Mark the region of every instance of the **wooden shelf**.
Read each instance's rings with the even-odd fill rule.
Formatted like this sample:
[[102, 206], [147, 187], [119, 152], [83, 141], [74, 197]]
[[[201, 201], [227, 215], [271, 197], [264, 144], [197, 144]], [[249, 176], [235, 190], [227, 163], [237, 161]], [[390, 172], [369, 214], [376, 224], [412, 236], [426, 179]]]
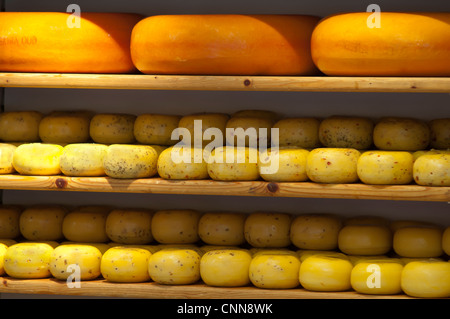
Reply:
[[49, 190], [72, 191], [140, 193], [173, 194], [206, 195], [251, 196], [282, 197], [315, 198], [371, 199], [376, 200], [396, 200], [419, 201], [450, 202], [450, 187], [428, 187], [416, 185], [394, 185], [390, 186], [368, 185], [359, 183], [351, 184], [322, 184], [309, 182], [279, 183], [268, 182], [259, 180], [255, 181], [226, 182], [209, 180], [165, 180], [158, 177], [139, 179], [118, 179], [107, 177], [72, 177], [56, 175], [52, 176], [29, 176], [13, 174], [9, 175], [0, 175], [0, 189], [31, 190]]
[[305, 77], [299, 76], [193, 76], [171, 75], [115, 74], [67, 74], [45, 73], [0, 73], [0, 87], [56, 88], [89, 89], [118, 89], [141, 90], [211, 90], [234, 91], [282, 91], [335, 92], [409, 92], [450, 93], [450, 77], [346, 77], [310, 76]]

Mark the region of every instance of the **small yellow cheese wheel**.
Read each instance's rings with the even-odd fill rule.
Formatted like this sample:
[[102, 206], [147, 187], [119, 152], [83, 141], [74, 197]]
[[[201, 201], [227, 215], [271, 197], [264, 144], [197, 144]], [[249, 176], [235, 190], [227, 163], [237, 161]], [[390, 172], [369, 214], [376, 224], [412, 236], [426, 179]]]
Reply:
[[216, 136], [218, 143], [223, 145], [225, 142], [226, 123], [230, 117], [228, 114], [220, 113], [199, 113], [182, 116], [178, 124], [179, 132], [180, 136], [182, 136], [181, 142], [185, 145], [196, 147], [200, 147], [205, 146], [212, 142], [204, 135], [205, 131], [211, 128], [218, 129], [222, 136]]
[[301, 262], [302, 262], [307, 258], [311, 256], [316, 255], [334, 256], [344, 258], [346, 259], [350, 257], [346, 255], [341, 252], [333, 250], [318, 250], [304, 249], [300, 249], [295, 252], [297, 253], [299, 257]]
[[149, 281], [150, 277], [148, 271], [148, 264], [152, 254], [149, 250], [140, 248], [121, 246], [116, 246], [109, 249], [102, 255], [100, 269], [102, 276], [108, 281], [113, 282], [132, 283]]
[[81, 143], [88, 142], [90, 138], [89, 132], [89, 128], [91, 116], [86, 112], [56, 111], [44, 116], [39, 123], [39, 136], [42, 142], [47, 143], [63, 144], [70, 143]]
[[109, 146], [108, 145], [103, 161], [103, 167], [106, 175], [110, 177], [127, 179], [132, 178], [145, 178], [154, 176], [157, 172], [157, 163], [159, 155], [163, 149], [158, 146], [124, 144], [114, 144]]
[[439, 227], [427, 226], [412, 226], [401, 228], [395, 231], [393, 238], [393, 249], [399, 256], [406, 257], [438, 257], [443, 254], [442, 241], [443, 230]]
[[19, 174], [28, 175], [57, 175], [61, 173], [60, 166], [60, 155], [62, 154], [63, 146], [56, 144], [28, 143], [19, 145], [15, 150], [13, 156], [13, 165], [15, 169]]
[[34, 242], [28, 243], [18, 243], [8, 247], [4, 257], [4, 269], [7, 275], [14, 278], [26, 279], [41, 278], [46, 278], [51, 276], [49, 266], [52, 253], [54, 249], [52, 246], [46, 243]]
[[[301, 148], [309, 149], [316, 148], [320, 146], [320, 142], [318, 133], [320, 124], [320, 120], [315, 118], [287, 118], [277, 121], [273, 126], [274, 129], [278, 129], [278, 134], [279, 146], [295, 146]], [[272, 144], [276, 145], [276, 141], [272, 140]]]
[[381, 185], [408, 184], [413, 181], [413, 156], [410, 152], [400, 151], [380, 151], [375, 150], [362, 153], [357, 162], [357, 171], [359, 179], [366, 184]]
[[291, 215], [286, 213], [256, 212], [248, 215], [244, 225], [244, 235], [247, 242], [253, 247], [266, 248], [277, 248], [286, 247], [291, 244], [290, 235]]
[[371, 119], [360, 117], [336, 116], [332, 116], [322, 120], [319, 127], [319, 138], [321, 143], [324, 147], [337, 148], [352, 148], [362, 150], [370, 148], [373, 142], [372, 134], [374, 125]]
[[368, 224], [366, 225], [360, 224], [362, 225], [348, 225], [343, 227], [340, 231], [338, 237], [338, 247], [343, 253], [351, 255], [378, 255], [385, 254], [391, 250], [392, 246], [392, 234], [389, 227], [381, 225], [372, 225]]
[[134, 125], [137, 115], [121, 113], [103, 113], [94, 115], [91, 119], [89, 129], [89, 134], [94, 142], [102, 144], [130, 144], [135, 142], [134, 131]]
[[312, 291], [345, 291], [351, 289], [351, 273], [353, 266], [351, 262], [347, 258], [334, 256], [322, 255], [312, 255], [307, 258], [301, 263], [299, 271], [299, 281], [303, 288]]
[[123, 244], [147, 244], [153, 241], [153, 236], [151, 230], [151, 222], [153, 214], [153, 211], [145, 209], [124, 209], [113, 209], [108, 215], [106, 221], [105, 230], [107, 235], [111, 241]]
[[208, 178], [207, 166], [202, 148], [196, 148], [188, 146], [182, 146], [176, 145], [167, 148], [161, 152], [158, 158], [157, 165], [157, 171], [160, 177], [164, 179], [175, 180], [196, 180]]
[[211, 245], [233, 245], [237, 246], [245, 243], [244, 230], [244, 226], [247, 215], [242, 213], [237, 213], [214, 212], [210, 213], [205, 213], [200, 217], [198, 225], [198, 234], [200, 239], [205, 243]]
[[275, 289], [287, 289], [299, 287], [299, 271], [301, 263], [298, 255], [294, 252], [281, 252], [276, 254], [264, 253], [254, 255], [249, 266], [249, 275], [251, 283], [258, 288]]
[[69, 176], [102, 176], [106, 174], [103, 167], [103, 162], [108, 146], [102, 144], [90, 143], [75, 143], [64, 146], [60, 159], [60, 169], [63, 174]]
[[7, 143], [0, 143], [0, 174], [10, 174], [15, 172], [15, 169], [13, 165], [13, 158], [15, 150], [17, 147], [16, 145]]
[[317, 148], [310, 151], [307, 158], [307, 162], [306, 171], [308, 176], [313, 182], [324, 183], [350, 183], [358, 181], [357, 168], [357, 163], [360, 153], [358, 150], [349, 148]]
[[407, 264], [404, 267], [401, 278], [401, 286], [404, 293], [412, 297], [431, 298], [446, 298], [450, 297], [450, 262], [429, 260], [427, 261], [414, 261]]
[[330, 214], [306, 214], [297, 216], [292, 220], [290, 228], [290, 239], [293, 245], [300, 249], [323, 250], [335, 250], [338, 246], [338, 238], [339, 232], [343, 225], [340, 217]]
[[214, 180], [223, 181], [246, 181], [259, 179], [258, 160], [258, 150], [254, 148], [242, 147], [225, 146], [216, 148], [213, 150], [208, 158], [207, 168], [209, 176]]
[[5, 112], [0, 114], [0, 140], [7, 142], [23, 142], [27, 143], [36, 142], [40, 141], [39, 132], [39, 124], [44, 115], [40, 112], [36, 111], [15, 111], [11, 112]]
[[435, 119], [430, 122], [430, 130], [431, 134], [430, 139], [430, 147], [432, 148], [439, 149], [443, 150], [450, 149], [450, 118], [443, 118], [439, 119]]
[[62, 227], [63, 221], [67, 213], [67, 209], [65, 207], [58, 205], [32, 205], [32, 206], [25, 208], [20, 215], [19, 221], [20, 231], [23, 237], [29, 240], [36, 241], [56, 241], [63, 238]]
[[430, 142], [430, 129], [426, 122], [420, 120], [411, 118], [387, 117], [388, 118], [383, 118], [374, 126], [373, 135], [374, 145], [381, 150], [404, 151], [412, 151], [423, 150], [427, 148]]
[[64, 245], [60, 245], [53, 250], [50, 260], [50, 271], [53, 277], [60, 280], [67, 280], [70, 276], [74, 276], [75, 279], [84, 280], [90, 280], [95, 279], [101, 275], [100, 269], [102, 254], [99, 249], [94, 246], [88, 245], [66, 244]]
[[304, 149], [293, 147], [281, 147], [280, 149], [272, 148], [262, 152], [260, 152], [258, 159], [258, 166], [259, 174], [265, 181], [282, 182], [298, 182], [305, 181], [309, 178], [306, 173], [306, 161], [309, 151]]
[[10, 205], [0, 205], [0, 239], [15, 239], [21, 235], [20, 230], [20, 217], [22, 209], [16, 206]]
[[0, 239], [0, 243], [6, 245], [6, 246], [10, 246], [17, 243], [17, 241], [13, 239]]
[[429, 154], [421, 156], [414, 162], [413, 171], [414, 180], [417, 184], [427, 186], [450, 186], [450, 154], [443, 153], [441, 154]]
[[403, 268], [403, 264], [401, 260], [397, 258], [383, 258], [385, 259], [362, 260], [357, 263], [353, 268], [351, 272], [351, 286], [356, 292], [364, 294], [383, 295], [387, 295], [398, 294], [402, 292], [401, 285], [401, 277]]
[[344, 225], [376, 225], [389, 226], [390, 222], [387, 218], [379, 216], [367, 215], [357, 215], [359, 216], [354, 216], [345, 218], [343, 221]]
[[394, 220], [389, 223], [392, 232], [394, 233], [399, 229], [404, 227], [417, 226], [435, 226], [437, 225], [431, 222], [416, 220]]
[[271, 138], [271, 129], [274, 123], [272, 119], [265, 117], [241, 117], [232, 117], [227, 121], [225, 130], [226, 142], [227, 145], [242, 147], [251, 147], [256, 148], [260, 145], [266, 145], [270, 144]]
[[160, 243], [165, 244], [191, 244], [195, 243], [199, 240], [198, 229], [198, 223], [201, 216], [200, 212], [194, 210], [184, 209], [179, 210], [159, 210], [154, 213], [151, 223], [151, 231], [155, 240]]
[[200, 270], [200, 265], [201, 255], [195, 250], [191, 249], [169, 248], [164, 248], [154, 253], [150, 258], [148, 264], [148, 272], [152, 280], [159, 284], [176, 285], [192, 284], [195, 283], [201, 279]]
[[444, 252], [449, 256], [450, 256], [450, 226], [449, 226], [447, 227], [446, 227], [443, 233], [442, 238], [442, 247]]
[[201, 278], [205, 284], [210, 286], [233, 287], [244, 286], [250, 283], [249, 276], [249, 268], [252, 258], [250, 253], [245, 249], [217, 249], [206, 252], [200, 259], [200, 274]]
[[151, 114], [141, 114], [137, 116], [134, 125], [134, 135], [137, 141], [142, 144], [153, 145], [171, 145], [175, 144], [178, 140], [171, 140], [172, 133], [178, 126], [179, 121], [181, 117], [177, 115]]
[[0, 276], [3, 276], [5, 274], [4, 263], [4, 257], [6, 253], [8, 246], [6, 244], [2, 243], [0, 243]]
[[93, 242], [104, 243], [108, 241], [109, 239], [106, 233], [106, 221], [108, 213], [97, 211], [85, 211], [75, 210], [69, 212], [64, 218], [62, 225], [62, 231], [65, 238], [70, 241], [79, 242]]

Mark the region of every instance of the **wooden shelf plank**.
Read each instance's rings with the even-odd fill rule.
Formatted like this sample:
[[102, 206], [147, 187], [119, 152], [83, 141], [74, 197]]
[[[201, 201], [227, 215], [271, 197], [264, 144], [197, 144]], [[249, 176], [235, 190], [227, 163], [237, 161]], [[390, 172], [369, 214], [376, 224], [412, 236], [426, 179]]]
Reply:
[[224, 299], [224, 295], [228, 299], [408, 299], [412, 298], [404, 294], [394, 295], [366, 295], [357, 293], [353, 291], [337, 292], [314, 292], [308, 291], [300, 287], [291, 289], [263, 289], [250, 286], [225, 288], [227, 287], [212, 287], [201, 283], [189, 285], [161, 285], [154, 282], [134, 283], [114, 283], [108, 282], [102, 279], [98, 280], [80, 282], [80, 288], [68, 288], [66, 282], [57, 280], [53, 278], [37, 279], [15, 279], [8, 277], [1, 278], [0, 293], [40, 294], [49, 295], [87, 296], [104, 297], [133, 298], [162, 299]]
[[122, 89], [145, 90], [211, 90], [234, 91], [282, 91], [335, 92], [413, 92], [450, 93], [450, 77], [354, 77], [300, 76], [204, 76], [170, 75], [117, 74], [68, 74], [46, 73], [0, 73], [0, 87], [58, 88], [89, 89]]
[[138, 193], [175, 194], [202, 195], [256, 196], [277, 197], [322, 198], [389, 200], [450, 202], [450, 187], [428, 187], [416, 185], [394, 185], [390, 186], [368, 185], [359, 183], [351, 184], [323, 184], [308, 182], [284, 183], [275, 183], [258, 180], [254, 181], [227, 182], [208, 180], [165, 180], [158, 177], [139, 179], [118, 179], [107, 177], [72, 177], [56, 175], [52, 176], [29, 176], [14, 174], [0, 176], [0, 189], [31, 190], [50, 190], [73, 191], [106, 192]]

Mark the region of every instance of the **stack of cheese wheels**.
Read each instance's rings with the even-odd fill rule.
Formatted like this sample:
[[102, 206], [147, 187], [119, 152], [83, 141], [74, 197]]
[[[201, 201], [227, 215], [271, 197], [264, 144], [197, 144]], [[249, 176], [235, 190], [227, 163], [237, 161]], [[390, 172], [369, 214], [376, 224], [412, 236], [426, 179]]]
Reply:
[[315, 63], [320, 70], [327, 75], [338, 76], [450, 76], [450, 49], [447, 44], [450, 37], [450, 13], [420, 13], [382, 12], [377, 16], [365, 12], [363, 13], [349, 13], [332, 15], [322, 20], [317, 26], [312, 34], [311, 45], [312, 56]]
[[310, 45], [311, 34], [319, 18], [311, 16], [299, 15], [221, 15], [207, 14], [205, 15], [164, 15], [148, 17], [139, 22], [133, 30], [131, 40], [131, 53], [133, 61], [138, 69], [144, 73], [155, 74], [210, 74], [255, 75], [307, 75], [316, 74], [317, 70], [311, 58]]
[[132, 62], [130, 54], [130, 42], [131, 32], [136, 23], [144, 17], [140, 15], [125, 13], [94, 13], [84, 12], [81, 16], [77, 17], [68, 13], [48, 12], [1, 12], [0, 17], [0, 35], [2, 47], [0, 54], [0, 71], [27, 72], [107, 73], [128, 73], [136, 70]]

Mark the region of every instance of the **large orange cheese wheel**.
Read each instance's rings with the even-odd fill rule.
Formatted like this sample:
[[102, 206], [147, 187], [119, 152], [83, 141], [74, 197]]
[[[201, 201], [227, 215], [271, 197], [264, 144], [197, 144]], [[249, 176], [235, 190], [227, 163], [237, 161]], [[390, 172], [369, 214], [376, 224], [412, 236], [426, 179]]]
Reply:
[[0, 12], [0, 71], [27, 72], [87, 73], [127, 73], [136, 71], [131, 59], [129, 47], [132, 28], [143, 16], [125, 13], [81, 13], [78, 28], [74, 17], [70, 13], [48, 12]]
[[133, 62], [141, 72], [149, 74], [209, 74], [232, 75], [311, 75], [317, 72], [311, 58], [310, 47], [311, 34], [319, 18], [305, 15], [244, 15], [222, 14], [207, 14], [205, 15], [162, 15], [149, 17], [140, 21], [133, 30], [131, 40], [131, 51]]
[[[450, 76], [450, 13], [417, 13], [379, 12], [379, 20], [373, 13], [359, 12], [333, 15], [326, 18], [319, 22], [312, 35], [311, 46], [313, 60], [319, 69], [327, 75], [336, 76]], [[379, 21], [379, 27], [374, 23]]]

